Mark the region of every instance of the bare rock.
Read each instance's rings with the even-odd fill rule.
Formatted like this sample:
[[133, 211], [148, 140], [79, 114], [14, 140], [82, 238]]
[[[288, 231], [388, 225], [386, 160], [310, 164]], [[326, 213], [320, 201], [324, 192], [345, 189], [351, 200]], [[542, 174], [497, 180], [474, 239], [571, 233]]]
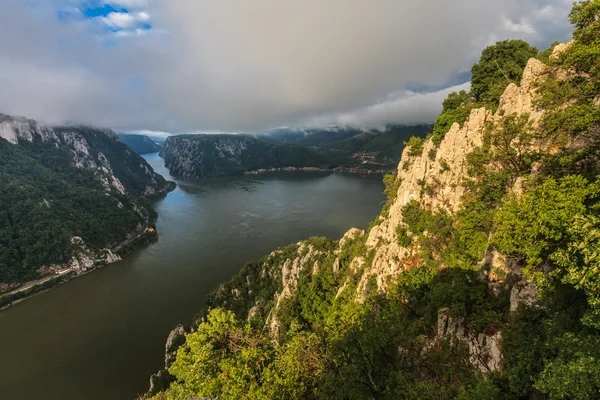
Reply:
[[503, 368], [503, 360], [501, 346], [501, 333], [497, 332], [490, 334], [480, 333], [478, 334], [469, 332], [462, 319], [448, 316], [446, 308], [438, 310], [438, 323], [436, 340], [442, 340], [448, 336], [463, 343], [469, 349], [469, 357], [472, 364], [476, 366], [483, 372], [488, 372], [501, 371]]
[[572, 41], [565, 43], [560, 43], [554, 47], [552, 53], [549, 58], [552, 60], [557, 60], [562, 53], [568, 49], [573, 45], [574, 41], [572, 39]]
[[527, 305], [533, 305], [537, 303], [538, 297], [538, 292], [536, 287], [533, 283], [528, 281], [522, 280], [514, 285], [511, 291], [510, 296], [510, 311], [516, 311], [520, 305], [524, 304]]
[[364, 236], [365, 232], [366, 231], [358, 229], [356, 228], [352, 228], [346, 232], [340, 240], [340, 247], [343, 248], [347, 243], [356, 238]]
[[165, 369], [168, 369], [175, 360], [177, 350], [184, 344], [186, 340], [185, 335], [185, 330], [182, 325], [178, 325], [170, 332], [165, 345]]
[[16, 117], [0, 114], [0, 138], [6, 140], [12, 144], [17, 144], [21, 141], [31, 142], [35, 139], [40, 139], [43, 141], [53, 141], [57, 143], [58, 139], [53, 129], [39, 125], [36, 121], [21, 117]]
[[70, 261], [68, 267], [75, 271], [76, 274], [81, 274], [89, 271], [97, 267], [113, 263], [121, 260], [121, 257], [115, 254], [109, 249], [92, 250], [88, 248], [81, 237], [73, 236], [70, 243], [77, 248], [74, 252]]

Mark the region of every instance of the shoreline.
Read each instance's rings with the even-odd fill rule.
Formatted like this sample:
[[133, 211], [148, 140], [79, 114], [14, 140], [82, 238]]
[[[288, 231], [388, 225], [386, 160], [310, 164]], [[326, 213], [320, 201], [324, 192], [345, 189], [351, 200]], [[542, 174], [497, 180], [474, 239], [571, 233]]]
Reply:
[[272, 172], [337, 172], [357, 174], [367, 175], [376, 174], [382, 175], [396, 171], [395, 169], [376, 169], [372, 170], [357, 168], [339, 167], [328, 169], [330, 168], [306, 167], [280, 167], [282, 168], [261, 169], [243, 172], [244, 175], [255, 175], [267, 173]]
[[[26, 287], [31, 281], [26, 283], [20, 287], [4, 294], [0, 294], [0, 312], [25, 301], [37, 295], [54, 289], [72, 280], [86, 275], [110, 265], [118, 263], [138, 249], [143, 249], [140, 246], [128, 252], [118, 260], [111, 262], [98, 264], [82, 272], [78, 272], [71, 267], [68, 273], [57, 274], [50, 276], [44, 277], [39, 280], [34, 282], [39, 282], [27, 287]], [[125, 245], [133, 240], [138, 238], [141, 234], [133, 238], [129, 239], [115, 247], [115, 249]], [[8, 304], [3, 305], [2, 303], [5, 298], [8, 298]], [[19, 294], [28, 291], [32, 291], [23, 295], [23, 297], [19, 297]], [[153, 242], [148, 242], [146, 246], [150, 245]], [[49, 287], [42, 287], [48, 283]], [[17, 297], [12, 301], [10, 297]], [[157, 234], [156, 239], [154, 242], [159, 239]]]
[[[26, 282], [20, 286], [5, 293], [0, 294], [0, 312], [37, 295], [49, 291], [66, 283], [73, 279], [83, 276], [102, 268], [122, 261], [136, 250], [144, 248], [157, 241], [159, 237], [156, 227], [156, 219], [145, 227], [143, 231], [139, 233], [135, 236], [125, 240], [109, 250], [119, 256], [118, 260], [105, 263], [99, 263], [88, 269], [83, 271], [78, 271], [70, 266], [64, 268], [56, 274], [43, 277], [37, 280]], [[149, 200], [154, 201], [166, 197], [168, 193], [174, 190], [177, 185], [169, 181], [168, 187], [144, 197]], [[20, 293], [24, 293], [21, 298]]]

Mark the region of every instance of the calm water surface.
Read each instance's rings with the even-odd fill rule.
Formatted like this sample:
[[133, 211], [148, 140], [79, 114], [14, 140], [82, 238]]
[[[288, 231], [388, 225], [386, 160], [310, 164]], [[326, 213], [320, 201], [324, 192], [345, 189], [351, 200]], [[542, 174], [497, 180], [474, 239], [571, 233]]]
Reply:
[[[0, 313], [0, 399], [89, 400], [135, 399], [136, 394], [147, 390], [149, 376], [162, 366], [165, 338], [176, 324], [189, 325], [193, 316], [201, 307], [204, 296], [237, 272], [246, 261], [258, 259], [278, 247], [315, 235], [338, 239], [349, 227], [365, 227], [379, 213], [383, 188], [380, 176], [360, 176], [335, 173], [297, 173], [287, 172], [245, 177], [216, 178], [199, 181], [177, 181], [179, 188], [157, 203], [159, 241], [120, 262], [71, 281], [60, 287], [39, 295]], [[161, 158], [154, 154], [145, 157], [158, 173], [169, 176]]]

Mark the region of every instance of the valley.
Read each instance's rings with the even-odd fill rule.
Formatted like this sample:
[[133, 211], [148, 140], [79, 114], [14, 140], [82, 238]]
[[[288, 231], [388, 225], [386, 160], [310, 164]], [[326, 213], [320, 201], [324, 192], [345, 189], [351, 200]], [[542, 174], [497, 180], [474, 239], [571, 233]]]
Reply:
[[[277, 4], [178, 3], [167, 11], [162, 2], [113, 0], [74, 7], [27, 5], [18, 16], [39, 16], [23, 33], [54, 38], [37, 49], [11, 43], [1, 70], [25, 75], [14, 87], [0, 79], [11, 100], [3, 107], [22, 111], [26, 104], [39, 121], [0, 113], [0, 397], [9, 399], [268, 400], [586, 400], [600, 397], [600, 1], [471, 4], [436, 4], [436, 14], [418, 2], [385, 2], [336, 7], [308, 2]], [[29, 68], [11, 69], [9, 64], [40, 57], [42, 66], [61, 64], [48, 56], [60, 53], [69, 71], [40, 74]], [[82, 62], [84, 32], [96, 42], [94, 63]], [[88, 118], [127, 133], [75, 123]], [[54, 30], [43, 21], [52, 14]], [[13, 21], [5, 17], [0, 31]]]
[[[131, 399], [148, 390], [150, 376], [164, 364], [163, 348], [168, 332], [178, 324], [189, 326], [194, 315], [204, 303], [204, 298], [222, 282], [231, 278], [245, 263], [277, 248], [312, 235], [338, 237], [351, 226], [366, 227], [377, 213], [383, 199], [381, 177], [338, 173], [306, 172], [276, 172], [260, 175], [176, 180], [177, 188], [164, 198], [151, 202], [158, 215], [156, 223], [159, 240], [115, 263], [80, 277], [0, 312], [0, 353], [5, 361], [0, 368], [1, 397], [24, 399], [39, 397], [50, 400], [108, 399]], [[155, 154], [144, 156], [148, 163], [158, 174], [171, 179], [162, 159]]]

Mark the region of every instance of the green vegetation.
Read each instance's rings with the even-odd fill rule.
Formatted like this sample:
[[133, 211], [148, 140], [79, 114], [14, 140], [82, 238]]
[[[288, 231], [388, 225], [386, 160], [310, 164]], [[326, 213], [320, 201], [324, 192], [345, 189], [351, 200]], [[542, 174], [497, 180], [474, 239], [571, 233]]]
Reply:
[[429, 256], [440, 253], [443, 248], [446, 247], [452, 225], [452, 218], [445, 210], [441, 209], [434, 212], [422, 208], [418, 201], [412, 199], [402, 210], [403, 221], [406, 226], [406, 230], [412, 234], [411, 236], [419, 245], [424, 256]]
[[[471, 367], [465, 347], [443, 339], [424, 354], [420, 354], [425, 339], [422, 335], [434, 331], [438, 306], [446, 306], [452, 315], [466, 317], [474, 327], [487, 321], [471, 318], [484, 311], [488, 319], [495, 322], [506, 314], [507, 304], [491, 300], [487, 285], [464, 275], [463, 271], [449, 271], [438, 277], [430, 277], [424, 281], [417, 274], [408, 274], [388, 296], [372, 293], [363, 304], [332, 296], [320, 307], [303, 310], [303, 304], [309, 304], [305, 295], [322, 293], [316, 286], [325, 276], [308, 274], [305, 282], [314, 288], [300, 291], [287, 309], [296, 311], [295, 317], [286, 322], [286, 333], [278, 343], [271, 340], [261, 328], [254, 328], [231, 312], [220, 308], [211, 310], [195, 332], [187, 335], [187, 345], [179, 349], [176, 360], [169, 370], [176, 380], [167, 391], [156, 395], [154, 399], [185, 399], [195, 396], [211, 396], [223, 399], [265, 399], [280, 398], [351, 399], [374, 398], [390, 399], [453, 398], [484, 380]], [[407, 295], [417, 300], [407, 305], [403, 300]], [[455, 275], [462, 276], [459, 287], [453, 283]]]
[[538, 50], [522, 40], [505, 40], [487, 48], [483, 51], [479, 62], [474, 65], [471, 70], [472, 75], [471, 82], [471, 94], [476, 102], [482, 102], [488, 105], [494, 105], [493, 110], [497, 107], [499, 99], [508, 84], [513, 83], [519, 84], [522, 77], [523, 71], [529, 59], [537, 56]]
[[538, 50], [521, 40], [506, 40], [485, 48], [479, 62], [472, 67], [471, 92], [462, 91], [450, 93], [443, 103], [443, 108], [434, 125], [432, 136], [433, 144], [439, 145], [450, 128], [455, 123], [462, 124], [470, 114], [472, 109], [484, 106], [493, 111], [497, 109], [500, 97], [509, 83], [519, 84], [525, 67], [529, 58], [536, 57]]
[[0, 283], [19, 283], [40, 278], [39, 267], [55, 264], [66, 264], [77, 249], [70, 240], [75, 236], [81, 237], [89, 249], [113, 248], [125, 240], [140, 227], [152, 225], [156, 216], [154, 211], [141, 197], [148, 186], [160, 192], [169, 186], [162, 177], [153, 173], [149, 176], [144, 166], [152, 171], [146, 162], [134, 153], [128, 154], [127, 147], [101, 131], [83, 128], [56, 128], [55, 133], [75, 132], [83, 137], [88, 144], [89, 158], [99, 161], [99, 153], [103, 154], [109, 162], [114, 175], [120, 180], [127, 192], [123, 194], [111, 186], [108, 191], [100, 180], [110, 178], [108, 174], [96, 168], [81, 168], [74, 166], [74, 154], [67, 145], [36, 140], [15, 145], [0, 139], [0, 199], [2, 206], [0, 213]]
[[436, 120], [434, 126], [432, 134], [432, 142], [438, 147], [445, 135], [454, 123], [462, 124], [468, 116], [473, 108], [475, 108], [475, 103], [471, 100], [471, 95], [463, 90], [458, 93], [454, 92], [450, 93], [447, 98], [443, 101], [443, 108], [441, 113]]
[[129, 134], [119, 133], [118, 136], [120, 141], [124, 143], [128, 146], [134, 151], [139, 154], [155, 153], [160, 151], [161, 146], [155, 142], [147, 136], [135, 134]]
[[323, 154], [333, 167], [368, 169], [375, 169], [392, 170], [396, 169], [407, 140], [412, 136], [423, 138], [432, 130], [432, 125], [399, 126], [389, 125], [384, 131], [370, 130], [361, 130], [350, 128], [334, 130], [307, 130], [305, 134], [286, 131], [277, 131], [269, 135], [273, 139], [309, 147]]
[[[401, 207], [401, 222], [396, 229], [396, 243], [390, 243], [385, 235], [375, 246], [359, 235], [340, 244], [313, 237], [301, 247], [289, 246], [246, 268], [210, 298], [197, 330], [188, 335], [188, 344], [179, 349], [176, 362], [169, 368], [175, 383], [153, 399], [187, 399], [192, 397], [321, 399], [583, 399], [600, 398], [600, 159], [600, 119], [598, 99], [600, 0], [576, 3], [571, 14], [576, 42], [555, 60], [547, 50], [539, 56], [564, 72], [549, 71], [547, 79], [538, 81], [539, 107], [546, 111], [539, 126], [529, 122], [529, 116], [506, 115], [487, 126], [481, 146], [473, 150], [464, 161], [468, 171], [461, 186], [465, 189], [459, 208], [431, 207], [428, 199], [431, 175], [417, 180], [424, 194]], [[478, 103], [494, 110], [503, 87], [520, 79], [526, 61], [538, 52], [522, 41], [505, 41], [485, 50], [480, 62], [474, 67], [472, 93], [450, 94], [431, 140], [438, 145], [450, 123], [462, 123], [469, 110]], [[487, 354], [470, 354], [459, 335], [486, 341], [495, 336], [501, 343], [500, 369], [489, 368]], [[296, 285], [276, 308], [276, 294], [282, 292], [282, 269], [300, 257], [306, 257]], [[384, 179], [388, 201], [381, 214], [385, 218], [398, 195], [399, 177], [387, 174]], [[390, 266], [403, 270], [394, 280], [381, 284], [377, 269]], [[453, 339], [442, 335], [451, 325], [459, 328]], [[439, 174], [450, 170], [450, 163], [441, 159]], [[418, 149], [424, 142], [412, 138], [408, 144]], [[276, 324], [276, 337], [265, 334]], [[315, 250], [309, 259], [307, 244]], [[411, 162], [404, 161], [403, 168], [410, 169]], [[256, 306], [250, 319], [247, 312]]]
[[400, 178], [395, 174], [387, 174], [383, 176], [384, 189], [384, 193], [386, 197], [386, 202], [382, 208], [381, 215], [385, 217], [388, 215], [390, 207], [394, 202], [397, 197], [397, 193], [400, 186], [401, 182]]
[[411, 136], [409, 140], [405, 142], [404, 143], [405, 146], [409, 147], [409, 150], [408, 155], [411, 156], [419, 156], [422, 154], [424, 142], [423, 138], [418, 137], [414, 136]]

